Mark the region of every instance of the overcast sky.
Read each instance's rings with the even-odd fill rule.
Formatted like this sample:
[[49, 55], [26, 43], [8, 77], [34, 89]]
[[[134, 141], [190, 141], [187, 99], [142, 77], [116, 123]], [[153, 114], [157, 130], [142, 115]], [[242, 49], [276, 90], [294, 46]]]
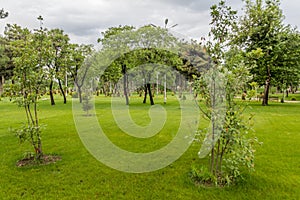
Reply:
[[[76, 43], [95, 44], [101, 32], [112, 26], [125, 25], [132, 25], [138, 27], [143, 25], [152, 23], [160, 26], [164, 26], [164, 19], [168, 17], [170, 26], [178, 24], [173, 30], [188, 37], [196, 39], [206, 35], [209, 29], [209, 24], [210, 18], [209, 13], [209, 9], [211, 5], [218, 2], [218, 0], [0, 0], [0, 7], [9, 12], [9, 17], [5, 19], [0, 20], [0, 33], [3, 34], [4, 28], [7, 23], [14, 23], [31, 29], [40, 27], [37, 18], [41, 14], [44, 19], [44, 26], [48, 28], [59, 28], [64, 30], [70, 37], [72, 42]], [[295, 26], [300, 27], [300, 0], [282, 0], [281, 7], [286, 17], [285, 22]], [[243, 5], [242, 0], [227, 0], [227, 4], [232, 6], [235, 9], [240, 9]]]

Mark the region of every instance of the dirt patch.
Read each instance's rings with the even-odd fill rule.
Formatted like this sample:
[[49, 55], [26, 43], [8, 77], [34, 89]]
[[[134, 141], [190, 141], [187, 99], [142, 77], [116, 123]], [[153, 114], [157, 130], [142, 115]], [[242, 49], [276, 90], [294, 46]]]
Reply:
[[43, 157], [42, 158], [38, 160], [33, 157], [25, 158], [20, 160], [16, 163], [17, 167], [31, 166], [46, 165], [53, 163], [57, 163], [56, 162], [61, 160], [61, 157], [56, 155], [43, 155]]

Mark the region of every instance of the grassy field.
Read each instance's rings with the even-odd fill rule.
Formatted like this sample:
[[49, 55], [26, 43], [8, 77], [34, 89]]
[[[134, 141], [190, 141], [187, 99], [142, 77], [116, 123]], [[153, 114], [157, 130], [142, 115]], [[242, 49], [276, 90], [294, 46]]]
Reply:
[[[47, 126], [43, 134], [43, 148], [45, 153], [61, 155], [62, 160], [54, 164], [40, 166], [20, 168], [16, 167], [16, 161], [22, 158], [25, 151], [33, 151], [28, 144], [19, 145], [17, 138], [8, 131], [9, 127], [18, 127], [22, 124], [24, 117], [23, 110], [5, 99], [0, 102], [0, 194], [0, 199], [300, 199], [300, 103], [294, 103], [286, 104], [274, 103], [267, 107], [263, 107], [257, 102], [250, 102], [251, 108], [246, 111], [255, 113], [255, 125], [256, 135], [264, 145], [257, 147], [256, 158], [256, 172], [247, 175], [244, 181], [235, 186], [222, 188], [206, 188], [196, 187], [190, 180], [188, 175], [192, 165], [206, 165], [208, 160], [200, 160], [197, 156], [200, 145], [194, 143], [182, 157], [172, 164], [160, 170], [148, 173], [132, 174], [117, 171], [106, 166], [95, 159], [84, 147], [76, 131], [72, 114], [72, 106], [70, 100], [67, 105], [63, 105], [61, 99], [57, 96], [57, 105], [51, 107], [49, 101], [42, 101], [39, 106], [41, 117], [41, 122]], [[142, 139], [134, 139], [121, 133], [112, 120], [108, 98], [98, 96], [96, 105], [97, 116], [109, 138], [117, 145], [130, 151], [138, 152], [149, 151], [160, 148], [169, 142], [173, 136], [173, 131], [178, 125], [178, 119], [167, 121], [166, 127], [163, 132], [148, 140]], [[149, 106], [141, 104], [141, 99], [134, 99], [131, 113], [134, 120], [138, 123], [142, 124], [150, 120], [143, 116], [148, 112]], [[178, 111], [178, 102], [170, 99], [167, 105], [168, 115], [174, 116]], [[162, 99], [155, 100], [161, 104]]]

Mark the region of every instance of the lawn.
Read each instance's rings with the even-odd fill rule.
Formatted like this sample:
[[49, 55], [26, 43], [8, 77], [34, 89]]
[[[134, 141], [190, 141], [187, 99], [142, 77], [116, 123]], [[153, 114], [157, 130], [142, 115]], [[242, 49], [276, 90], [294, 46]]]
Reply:
[[[43, 148], [46, 154], [59, 154], [63, 159], [57, 163], [43, 166], [27, 167], [20, 168], [16, 167], [16, 161], [22, 158], [25, 151], [33, 151], [28, 144], [19, 145], [17, 138], [7, 130], [11, 127], [19, 127], [22, 123], [24, 116], [23, 110], [5, 99], [0, 100], [0, 161], [0, 199], [300, 199], [300, 103], [283, 104], [273, 102], [267, 107], [263, 107], [257, 102], [251, 102], [247, 112], [255, 113], [255, 127], [256, 135], [263, 144], [257, 147], [256, 158], [256, 171], [251, 174], [245, 174], [245, 180], [235, 186], [222, 188], [204, 188], [195, 186], [189, 179], [189, 172], [192, 165], [206, 165], [208, 160], [201, 160], [196, 156], [201, 145], [193, 144], [176, 162], [158, 171], [136, 174], [122, 172], [109, 168], [94, 158], [86, 149], [82, 143], [76, 131], [73, 119], [71, 101], [65, 106], [59, 97], [57, 97], [55, 106], [50, 106], [49, 100], [41, 101], [39, 106], [42, 123], [47, 125], [43, 133]], [[107, 136], [117, 145], [124, 149], [135, 152], [146, 152], [160, 148], [167, 144], [174, 135], [173, 129], [178, 128], [178, 120], [175, 115], [178, 111], [178, 103], [170, 97], [167, 105], [163, 105], [168, 111], [168, 116], [173, 116], [172, 120], [167, 120], [166, 126], [161, 133], [149, 139], [138, 139], [130, 137], [122, 133], [112, 120], [112, 115], [108, 98], [102, 97], [97, 97], [96, 104], [97, 116]], [[141, 99], [134, 98], [132, 104], [130, 112], [134, 121], [139, 124], [145, 124], [148, 120], [147, 113], [150, 106], [141, 104]], [[158, 98], [156, 103], [162, 103], [162, 99]]]

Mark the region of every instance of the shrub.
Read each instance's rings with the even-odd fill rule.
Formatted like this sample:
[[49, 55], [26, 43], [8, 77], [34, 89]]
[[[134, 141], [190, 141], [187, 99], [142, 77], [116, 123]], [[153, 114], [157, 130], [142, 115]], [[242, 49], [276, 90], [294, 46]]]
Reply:
[[72, 98], [78, 98], [78, 93], [76, 92], [72, 92], [71, 94]]

